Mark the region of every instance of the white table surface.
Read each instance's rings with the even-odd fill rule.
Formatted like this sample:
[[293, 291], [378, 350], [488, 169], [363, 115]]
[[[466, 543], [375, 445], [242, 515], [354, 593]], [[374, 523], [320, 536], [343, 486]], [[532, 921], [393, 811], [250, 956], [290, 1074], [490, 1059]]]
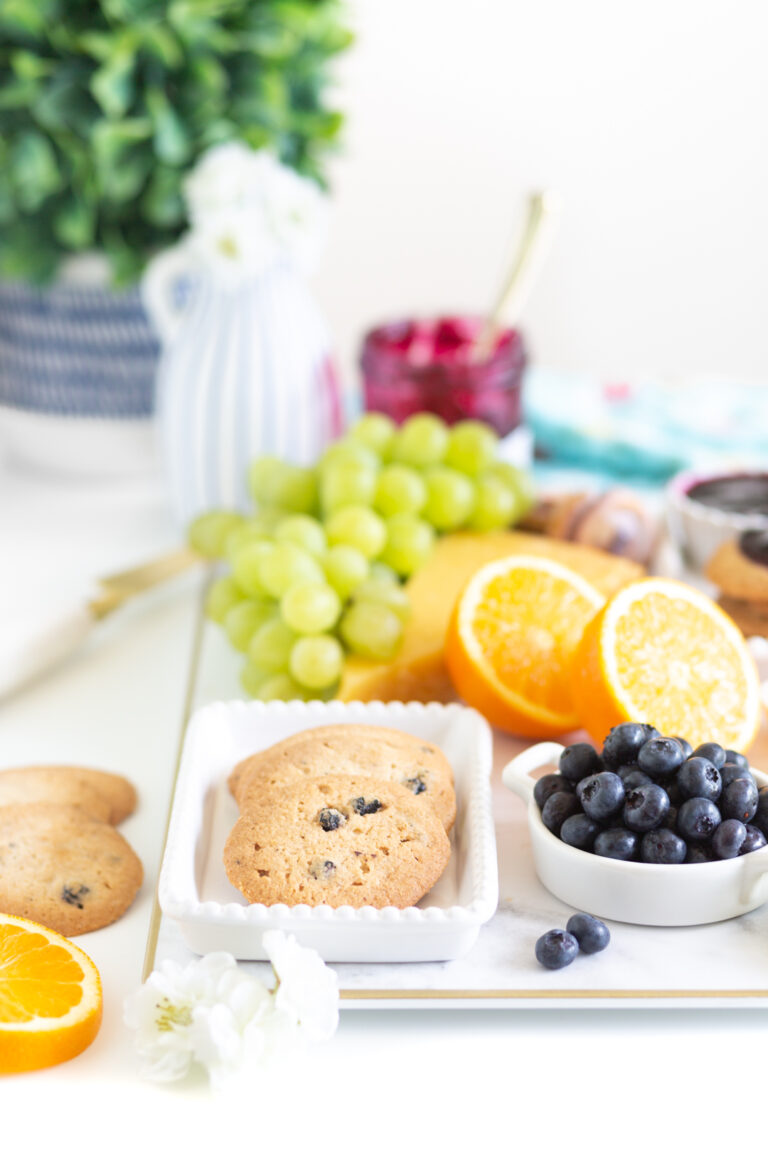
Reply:
[[[592, 1124], [621, 1123], [633, 1134], [658, 1110], [669, 1133], [679, 1130], [736, 1141], [759, 1117], [768, 1014], [735, 1009], [647, 1011], [409, 1010], [343, 1011], [338, 1033], [328, 1044], [287, 1065], [274, 1065], [254, 1084], [252, 1098], [221, 1102], [200, 1082], [168, 1089], [140, 1081], [130, 1033], [122, 1023], [122, 1002], [140, 980], [175, 761], [196, 608], [197, 578], [189, 574], [109, 619], [74, 659], [0, 705], [0, 767], [44, 761], [81, 762], [127, 774], [137, 784], [141, 805], [122, 829], [144, 862], [146, 879], [139, 897], [122, 921], [77, 939], [100, 968], [104, 987], [104, 1021], [96, 1042], [78, 1058], [50, 1070], [0, 1080], [5, 1137], [35, 1121], [43, 1101], [67, 1147], [103, 1147], [106, 1132], [117, 1148], [147, 1137], [149, 1117], [196, 1149], [232, 1133], [310, 1140], [317, 1147], [416, 1147], [427, 1133], [433, 1146], [460, 1147], [478, 1139], [490, 1146], [547, 1147], [559, 1132], [573, 1148], [584, 1147]], [[76, 479], [27, 471], [7, 463], [0, 470], [0, 645], [4, 626], [67, 588], [174, 547], [181, 541], [158, 476], [126, 480]], [[732, 1093], [749, 1102], [745, 1116]]]

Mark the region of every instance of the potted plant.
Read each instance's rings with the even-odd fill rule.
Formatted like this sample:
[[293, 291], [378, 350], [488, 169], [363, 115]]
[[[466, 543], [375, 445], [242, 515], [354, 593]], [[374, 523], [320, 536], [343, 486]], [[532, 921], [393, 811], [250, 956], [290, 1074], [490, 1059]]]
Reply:
[[[187, 173], [208, 148], [232, 139], [267, 148], [291, 167], [322, 182], [324, 161], [341, 128], [341, 114], [328, 106], [328, 62], [348, 45], [351, 38], [336, 0], [140, 0], [4, 0], [0, 8], [0, 402], [5, 429], [33, 450], [46, 451], [38, 418], [28, 440], [25, 417], [146, 420], [153, 408], [157, 345], [141, 304], [136, 282], [150, 257], [175, 242], [186, 225], [182, 186]], [[73, 454], [81, 457], [80, 446], [71, 440]]]

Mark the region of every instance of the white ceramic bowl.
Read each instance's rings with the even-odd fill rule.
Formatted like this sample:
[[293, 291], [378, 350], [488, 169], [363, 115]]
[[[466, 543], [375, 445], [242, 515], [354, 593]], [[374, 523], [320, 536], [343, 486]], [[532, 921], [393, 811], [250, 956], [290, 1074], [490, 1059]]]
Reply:
[[[687, 865], [662, 865], [614, 860], [583, 851], [565, 844], [545, 827], [533, 794], [535, 782], [530, 774], [547, 765], [555, 772], [564, 746], [556, 743], [541, 743], [532, 746], [506, 765], [502, 776], [504, 784], [528, 803], [528, 821], [535, 867], [540, 880], [551, 893], [576, 909], [603, 918], [637, 924], [657, 926], [683, 926], [723, 921], [753, 910], [768, 901], [768, 847], [731, 860]], [[768, 783], [768, 778], [752, 770], [760, 785]]]
[[671, 536], [681, 551], [685, 560], [695, 571], [702, 571], [717, 548], [748, 530], [768, 528], [768, 516], [760, 514], [739, 514], [710, 507], [690, 498], [688, 492], [698, 483], [735, 475], [766, 475], [747, 469], [735, 469], [725, 473], [705, 473], [682, 472], [672, 477], [665, 489], [666, 518]]

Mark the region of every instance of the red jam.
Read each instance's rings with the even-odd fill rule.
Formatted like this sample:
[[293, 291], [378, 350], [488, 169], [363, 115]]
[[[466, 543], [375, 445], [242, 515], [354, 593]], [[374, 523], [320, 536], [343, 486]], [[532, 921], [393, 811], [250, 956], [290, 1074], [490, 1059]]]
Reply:
[[449, 423], [468, 418], [481, 420], [491, 424], [502, 437], [521, 424], [521, 389], [526, 356], [521, 335], [516, 329], [505, 329], [498, 334], [488, 356], [480, 361], [476, 358], [475, 345], [482, 326], [480, 318], [446, 317], [433, 320], [405, 320], [376, 328], [365, 337], [361, 356], [365, 409], [386, 413], [399, 423], [419, 411], [432, 411]]

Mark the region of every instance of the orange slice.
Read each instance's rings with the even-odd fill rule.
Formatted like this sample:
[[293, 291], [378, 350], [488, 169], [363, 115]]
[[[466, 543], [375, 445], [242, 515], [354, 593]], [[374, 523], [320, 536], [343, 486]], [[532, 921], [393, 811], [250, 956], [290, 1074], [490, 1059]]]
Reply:
[[760, 687], [756, 668], [743, 636], [733, 621], [705, 594], [686, 584], [667, 578], [648, 578], [631, 583], [613, 596], [587, 627], [574, 658], [572, 684], [573, 700], [582, 723], [595, 741], [601, 743], [613, 725], [629, 720], [651, 723], [663, 734], [685, 737], [694, 747], [705, 741], [715, 741], [728, 748], [744, 752], [755, 739], [760, 721]]
[[99, 1029], [102, 1015], [102, 995], [99, 974], [91, 959], [64, 936], [28, 920], [0, 913], [0, 1073], [7, 1074], [43, 1068], [68, 1060], [82, 1052], [94, 1039]]
[[578, 718], [571, 703], [568, 681], [571, 659], [588, 621], [602, 606], [606, 598], [581, 576], [564, 565], [541, 556], [515, 555], [485, 565], [471, 578], [454, 609], [446, 638], [445, 661], [457, 692], [493, 724], [520, 736], [545, 737], [557, 735], [578, 727]]

